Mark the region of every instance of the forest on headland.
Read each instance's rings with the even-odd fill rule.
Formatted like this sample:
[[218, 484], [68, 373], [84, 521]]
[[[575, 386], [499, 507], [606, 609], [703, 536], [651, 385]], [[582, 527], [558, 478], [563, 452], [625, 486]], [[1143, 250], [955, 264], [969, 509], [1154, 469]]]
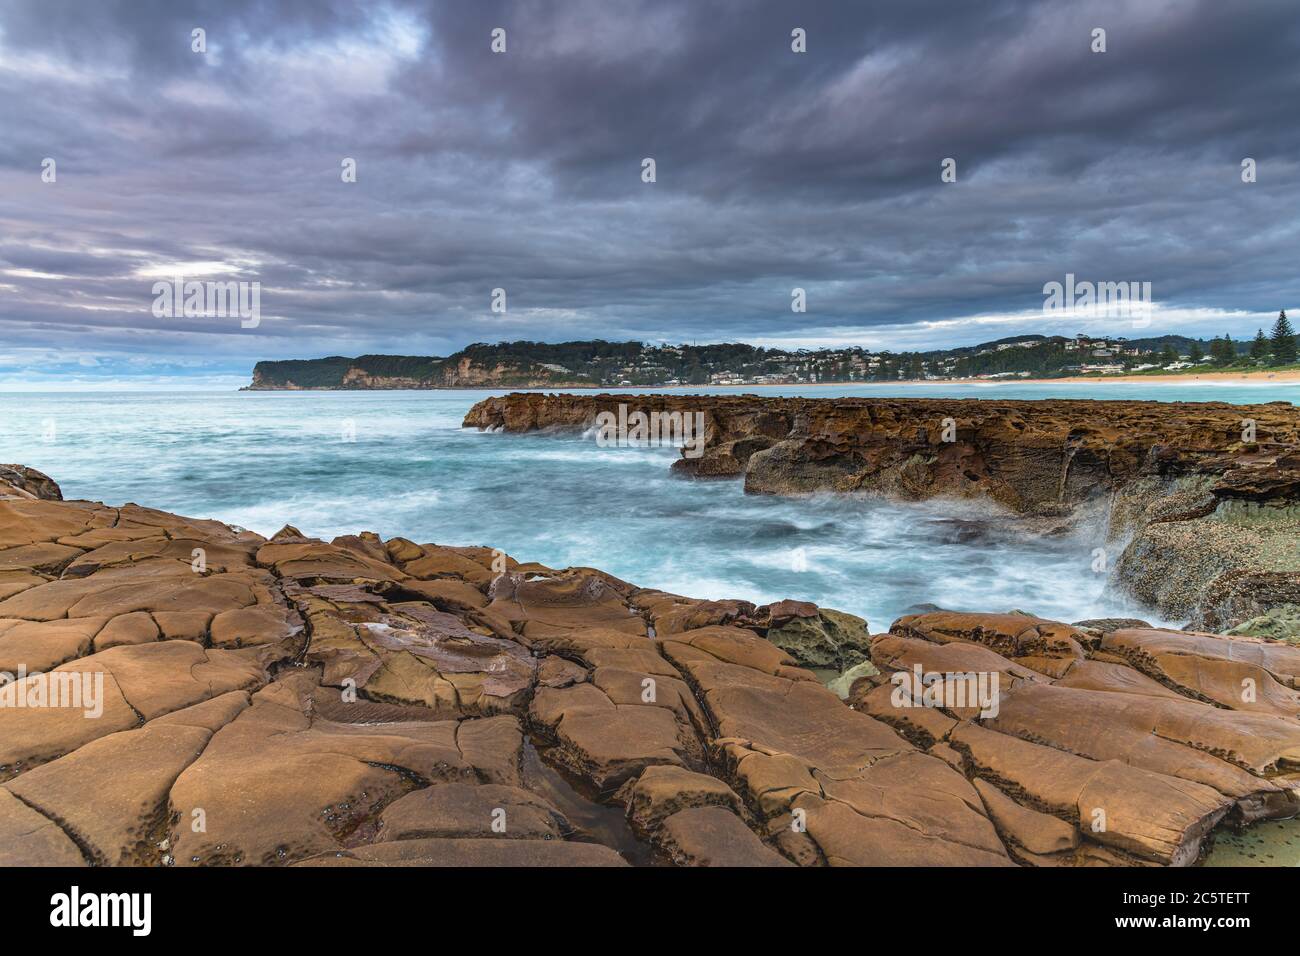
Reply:
[[526, 341], [473, 344], [449, 356], [372, 355], [258, 362], [254, 370], [252, 389], [427, 388], [490, 387], [625, 387], [911, 381], [980, 378], [1047, 378], [1081, 376], [1194, 374], [1198, 372], [1295, 368], [1297, 360], [1297, 335], [1283, 311], [1269, 334], [1261, 328], [1253, 338], [1235, 340], [1229, 335], [1204, 339], [1175, 335], [1151, 337], [1021, 335], [966, 347], [899, 352], [852, 346], [812, 350], [768, 348], [740, 343], [695, 345], [594, 340], [553, 343]]

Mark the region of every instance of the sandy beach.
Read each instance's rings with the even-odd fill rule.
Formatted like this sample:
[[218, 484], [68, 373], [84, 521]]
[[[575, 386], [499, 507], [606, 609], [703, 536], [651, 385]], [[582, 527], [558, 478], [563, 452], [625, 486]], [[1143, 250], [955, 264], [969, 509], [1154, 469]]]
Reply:
[[[1231, 385], [1300, 384], [1300, 369], [1291, 369], [1246, 371], [1209, 371], [1186, 374], [1147, 374], [1013, 378], [964, 378], [920, 380], [901, 380], [896, 384], [909, 385], [935, 383], [960, 384], [1034, 383], [1038, 382], [1071, 383], [1187, 384], [1201, 382]], [[791, 387], [810, 388], [895, 384], [890, 382], [828, 381], [811, 383], [756, 383], [698, 386], [714, 389], [757, 389], [773, 387], [787, 388]], [[582, 390], [601, 391], [618, 391], [630, 388], [645, 391], [692, 386], [588, 386]]]
[[[1300, 383], [1300, 369], [1283, 369], [1278, 370], [1199, 372], [1191, 374], [1121, 375], [1079, 376], [1050, 379], [1059, 382], [1109, 382], [1186, 384], [1190, 382], [1214, 382], [1224, 384], [1265, 384]], [[1021, 379], [1017, 381], [1044, 381], [1048, 379]]]

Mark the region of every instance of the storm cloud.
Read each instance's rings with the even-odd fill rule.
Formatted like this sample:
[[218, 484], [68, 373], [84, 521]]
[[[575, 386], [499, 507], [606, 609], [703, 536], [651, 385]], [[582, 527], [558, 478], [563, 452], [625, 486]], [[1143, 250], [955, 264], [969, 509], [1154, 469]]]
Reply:
[[[474, 341], [590, 338], [935, 348], [1030, 331], [1074, 333], [1041, 315], [1043, 285], [1071, 273], [1092, 280], [1150, 282], [1158, 305], [1150, 331], [1244, 335], [1296, 300], [1300, 196], [1300, 18], [1293, 0], [893, 2], [742, 2], [738, 0], [383, 3], [10, 0], [0, 12], [0, 381], [79, 375], [244, 377], [255, 359], [369, 352], [446, 353]], [[227, 318], [155, 318], [152, 283], [175, 276], [261, 282], [262, 323], [251, 329]], [[791, 288], [807, 289], [808, 312], [791, 313]], [[506, 289], [507, 312], [489, 311], [494, 288]], [[956, 160], [957, 182], [940, 182], [944, 159]], [[791, 50], [793, 29], [805, 30], [807, 53]], [[656, 161], [656, 183], [641, 181], [645, 157]], [[1242, 182], [1244, 158], [1257, 163], [1257, 182]], [[356, 160], [357, 182], [343, 182], [341, 163]], [[505, 30], [506, 52], [492, 52], [493, 29]], [[44, 159], [56, 161], [57, 181], [42, 181]], [[1093, 52], [1094, 29], [1106, 30], [1106, 52]], [[193, 30], [205, 31], [206, 52], [193, 52]], [[1099, 319], [1095, 331], [1132, 332]]]

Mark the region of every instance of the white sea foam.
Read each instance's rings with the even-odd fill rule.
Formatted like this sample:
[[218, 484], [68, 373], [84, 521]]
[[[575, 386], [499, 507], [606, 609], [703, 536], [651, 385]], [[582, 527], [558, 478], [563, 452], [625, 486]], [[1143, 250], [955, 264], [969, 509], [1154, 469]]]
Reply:
[[[467, 410], [487, 392], [181, 394], [140, 393], [97, 402], [80, 395], [0, 395], [0, 460], [25, 463], [55, 476], [68, 498], [86, 497], [118, 504], [129, 500], [197, 517], [215, 517], [269, 536], [287, 523], [326, 539], [363, 530], [451, 545], [489, 545], [554, 567], [592, 565], [640, 585], [706, 598], [732, 597], [762, 603], [790, 596], [865, 616], [879, 630], [917, 603], [986, 610], [1020, 609], [1064, 620], [1119, 614], [1155, 619], [1105, 593], [1104, 577], [1092, 573], [1089, 538], [1039, 539], [1013, 533], [987, 504], [941, 501], [912, 505], [821, 493], [792, 499], [744, 495], [739, 481], [681, 482], [668, 472], [675, 448], [601, 448], [576, 436], [492, 436], [459, 427]], [[1022, 384], [884, 386], [771, 390], [768, 394], [960, 396], [991, 386], [1003, 397], [1078, 397], [1256, 401], [1300, 399], [1300, 386], [1197, 384]], [[356, 442], [339, 441], [339, 422], [351, 418], [356, 426]], [[55, 421], [55, 441], [41, 441], [45, 420]]]

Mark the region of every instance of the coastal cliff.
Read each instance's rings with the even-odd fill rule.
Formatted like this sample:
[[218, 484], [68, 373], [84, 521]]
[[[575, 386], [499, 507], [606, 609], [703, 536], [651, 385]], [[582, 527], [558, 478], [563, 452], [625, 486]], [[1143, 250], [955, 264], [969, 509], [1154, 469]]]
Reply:
[[475, 345], [448, 357], [369, 355], [352, 358], [338, 356], [307, 360], [261, 361], [255, 365], [249, 390], [364, 390], [529, 387], [580, 387], [592, 385], [591, 380], [560, 365], [544, 362], [508, 345], [497, 346]]
[[489, 398], [473, 406], [463, 425], [504, 432], [585, 432], [595, 428], [599, 414], [638, 411], [704, 415], [703, 454], [674, 461], [673, 471], [687, 478], [741, 478], [745, 493], [790, 495], [820, 491], [872, 494], [906, 501], [949, 496], [984, 500], [1050, 528], [1052, 522], [1095, 526], [1098, 543], [1116, 554], [1112, 583], [1171, 618], [1218, 630], [1236, 626], [1277, 636], [1280, 620], [1300, 623], [1300, 411], [1285, 401], [1258, 405], [1121, 401], [807, 398], [665, 395], [576, 395], [531, 393]]
[[[759, 607], [741, 600], [701, 600], [640, 587], [591, 568], [551, 569], [481, 547], [450, 547], [361, 532], [324, 542], [287, 527], [269, 539], [232, 526], [136, 506], [64, 500], [51, 478], [20, 466], [0, 466], [0, 669], [15, 678], [0, 688], [0, 865], [616, 865], [665, 861], [680, 865], [1185, 865], [1196, 861], [1216, 827], [1296, 815], [1300, 807], [1300, 647], [1256, 639], [1153, 629], [1132, 621], [1053, 622], [1022, 613], [928, 613], [905, 617], [875, 635], [861, 619], [793, 599]], [[977, 675], [991, 694], [967, 698], [952, 684]], [[84, 685], [88, 693], [68, 706], [48, 693]], [[903, 679], [918, 671], [944, 676], [925, 687]], [[829, 690], [808, 667], [841, 671]]]

